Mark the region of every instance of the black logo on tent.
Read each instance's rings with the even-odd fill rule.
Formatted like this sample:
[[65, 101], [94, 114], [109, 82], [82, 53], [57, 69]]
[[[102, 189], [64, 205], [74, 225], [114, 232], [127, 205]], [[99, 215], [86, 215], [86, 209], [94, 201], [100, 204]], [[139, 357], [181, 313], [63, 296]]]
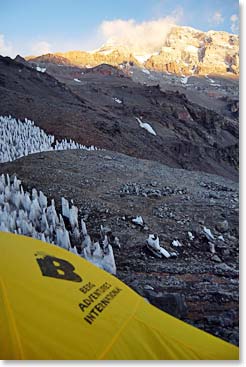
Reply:
[[51, 256], [47, 255], [42, 258], [40, 258], [36, 259], [38, 263], [41, 270], [43, 276], [47, 276], [65, 280], [68, 280], [76, 282], [80, 282], [83, 280], [82, 279], [79, 275], [74, 272], [74, 266], [66, 260]]

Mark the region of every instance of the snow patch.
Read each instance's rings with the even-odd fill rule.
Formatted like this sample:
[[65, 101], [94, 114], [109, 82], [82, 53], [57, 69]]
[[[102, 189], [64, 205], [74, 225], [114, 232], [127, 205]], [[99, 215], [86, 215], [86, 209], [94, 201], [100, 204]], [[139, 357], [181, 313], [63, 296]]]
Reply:
[[114, 101], [120, 104], [122, 104], [122, 101], [121, 100], [117, 98], [113, 98]]
[[173, 240], [172, 242], [172, 246], [177, 247], [182, 247], [182, 244], [177, 240]]
[[211, 84], [212, 82], [212, 84], [216, 82], [212, 79], [207, 76], [209, 75], [205, 75], [205, 78], [209, 80]]
[[142, 68], [142, 72], [146, 74], [150, 75], [150, 71], [149, 70], [144, 68], [143, 70]]
[[158, 55], [159, 53], [160, 52], [155, 52], [153, 53], [146, 54], [140, 55], [138, 55], [134, 54], [134, 58], [137, 59], [138, 62], [142, 64], [146, 62], [149, 58], [155, 55]]
[[37, 65], [36, 70], [39, 72], [44, 73], [46, 70], [46, 68], [42, 68], [38, 66]]
[[142, 64], [148, 60], [152, 55], [153, 54], [146, 54], [144, 55], [134, 55], [134, 58], [137, 59], [138, 62]]
[[214, 82], [215, 83], [210, 85], [213, 87], [220, 87], [221, 85]]
[[184, 76], [182, 77], [181, 78], [181, 83], [183, 84], [187, 84], [189, 77], [190, 76]]
[[195, 53], [195, 55], [198, 51], [198, 48], [192, 45], [188, 45], [186, 48], [187, 51], [191, 53]]
[[142, 128], [149, 132], [150, 134], [155, 135], [156, 135], [156, 133], [151, 126], [147, 123], [143, 123], [140, 118], [136, 117], [136, 119], [138, 122], [141, 128]]
[[76, 82], [82, 83], [81, 82], [79, 79], [76, 78], [72, 79]]

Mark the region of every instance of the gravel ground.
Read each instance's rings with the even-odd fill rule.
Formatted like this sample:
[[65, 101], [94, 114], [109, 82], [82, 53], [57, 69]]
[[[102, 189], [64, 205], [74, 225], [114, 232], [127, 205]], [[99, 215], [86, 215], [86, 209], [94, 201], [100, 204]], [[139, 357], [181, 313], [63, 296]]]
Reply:
[[[239, 243], [238, 238], [238, 184], [223, 177], [205, 173], [172, 168], [150, 160], [143, 160], [108, 151], [99, 151], [91, 152], [74, 150], [42, 153], [34, 154], [0, 166], [0, 173], [16, 174], [23, 182], [25, 189], [35, 188], [44, 192], [50, 199], [54, 198], [59, 209], [62, 195], [68, 199], [73, 199], [75, 204], [79, 209], [79, 215], [86, 220], [89, 233], [96, 236], [101, 224], [109, 226], [120, 239], [121, 249], [114, 249], [118, 277], [157, 307], [166, 311], [187, 322], [233, 343], [238, 345], [238, 286]], [[157, 233], [162, 247], [177, 254], [169, 259], [156, 257], [146, 246], [146, 240], [151, 233]], [[144, 224], [139, 226], [131, 221], [137, 216], [142, 216]], [[208, 239], [204, 232], [204, 227], [211, 230], [214, 239]], [[182, 244], [176, 248], [172, 243], [176, 239]], [[195, 238], [190, 240], [188, 230]]]

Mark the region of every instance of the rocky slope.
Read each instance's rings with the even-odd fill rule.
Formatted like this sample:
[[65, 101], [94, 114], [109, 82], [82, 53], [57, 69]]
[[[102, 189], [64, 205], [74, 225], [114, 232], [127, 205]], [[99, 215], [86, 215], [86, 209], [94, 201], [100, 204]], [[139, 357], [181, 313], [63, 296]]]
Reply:
[[[115, 150], [135, 157], [155, 160], [173, 167], [200, 170], [217, 174], [237, 180], [238, 172], [238, 133], [239, 129], [237, 120], [227, 118], [193, 103], [187, 99], [185, 95], [179, 92], [162, 92], [159, 86], [143, 86], [134, 82], [130, 79], [112, 72], [109, 76], [101, 73], [89, 72], [80, 75], [67, 80], [65, 85], [46, 72], [40, 72], [8, 58], [0, 58], [0, 115], [12, 115], [21, 119], [28, 118], [32, 120], [47, 132], [54, 135], [58, 139], [66, 137], [86, 146], [94, 145], [100, 148]], [[150, 134], [140, 123], [150, 125], [157, 135]]]
[[[68, 151], [45, 152], [18, 159], [15, 162], [0, 164], [0, 173], [14, 174], [21, 179], [25, 189], [31, 192], [34, 187], [38, 190], [42, 190], [49, 199], [54, 198], [58, 209], [61, 204], [61, 197], [72, 199], [79, 210], [79, 217], [84, 218], [92, 239], [97, 237], [101, 224], [110, 228], [120, 241], [121, 248], [114, 248], [114, 252], [118, 277], [156, 306], [198, 327], [238, 345], [238, 263], [239, 259], [238, 232], [238, 184], [218, 176], [180, 169], [174, 169], [152, 161], [139, 159], [108, 151], [86, 152], [88, 151]], [[153, 232], [159, 236], [161, 246], [168, 251], [177, 254], [169, 258], [158, 258], [146, 247], [146, 240]], [[137, 224], [133, 219], [141, 215], [144, 224]]]
[[147, 54], [137, 55], [135, 50], [121, 45], [113, 44], [106, 44], [97, 50], [92, 52], [78, 51], [71, 51], [63, 53], [50, 54], [36, 57], [29, 57], [28, 60], [36, 63], [47, 62], [85, 67], [92, 67], [104, 63], [116, 66], [125, 62], [132, 62], [136, 65], [144, 65], [147, 69], [174, 73], [180, 75], [191, 75], [195, 74], [200, 75], [212, 74], [227, 75], [231, 76], [235, 75], [239, 75], [239, 36], [225, 32], [212, 31], [204, 32], [188, 27], [172, 27], [161, 49], [156, 51], [152, 54]]
[[239, 116], [239, 82], [238, 78], [231, 78], [212, 75], [198, 76], [199, 75], [187, 76], [181, 76], [164, 72], [149, 70], [134, 66], [130, 68], [131, 78], [136, 82], [144, 85], [153, 86], [159, 84], [161, 91], [166, 92], [174, 91], [174, 92], [178, 91], [186, 96], [188, 100], [228, 118], [238, 120]]

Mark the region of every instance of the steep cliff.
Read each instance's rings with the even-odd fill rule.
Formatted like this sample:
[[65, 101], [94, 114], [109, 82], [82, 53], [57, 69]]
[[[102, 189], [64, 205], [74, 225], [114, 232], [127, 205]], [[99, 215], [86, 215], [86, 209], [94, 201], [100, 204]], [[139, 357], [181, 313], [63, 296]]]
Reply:
[[224, 32], [210, 31], [206, 33], [189, 27], [174, 27], [169, 34], [162, 49], [158, 55], [151, 56], [145, 63], [145, 67], [151, 69], [179, 74], [183, 74], [187, 75], [192, 74], [198, 74], [203, 75], [212, 73], [224, 75], [230, 73], [239, 74], [239, 36]]

